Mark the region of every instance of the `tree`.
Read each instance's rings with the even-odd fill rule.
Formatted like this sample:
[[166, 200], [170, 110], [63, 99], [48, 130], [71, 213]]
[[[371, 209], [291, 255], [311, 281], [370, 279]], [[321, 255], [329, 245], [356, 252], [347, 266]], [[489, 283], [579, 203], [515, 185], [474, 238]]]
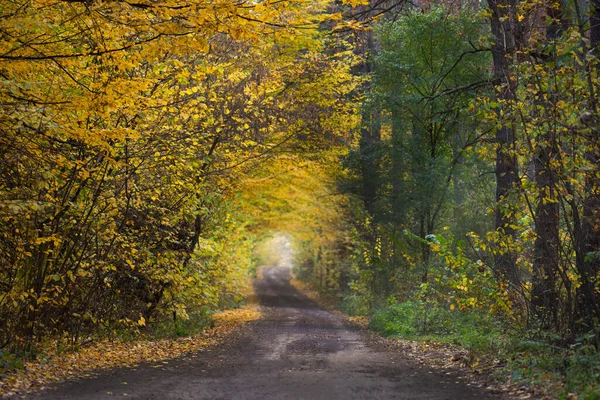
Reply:
[[[475, 46], [481, 34], [478, 22], [465, 12], [457, 15], [450, 14], [443, 7], [437, 7], [428, 12], [408, 11], [395, 20], [381, 23], [376, 30], [379, 50], [374, 59], [373, 88], [369, 98], [369, 112], [380, 114], [383, 136], [377, 150], [377, 174], [375, 203], [371, 213], [373, 227], [361, 225], [360, 230], [368, 230], [373, 237], [371, 246], [372, 260], [365, 259], [366, 267], [374, 269], [375, 292], [385, 296], [393, 293], [399, 276], [407, 259], [413, 260], [406, 268], [416, 270], [419, 282], [427, 282], [430, 270], [431, 248], [426, 239], [439, 230], [452, 204], [452, 184], [460, 180], [471, 167], [459, 165], [474, 161], [473, 147], [484, 137], [477, 120], [467, 109], [475, 94], [489, 84], [486, 68], [486, 51]], [[355, 169], [360, 179], [365, 179], [362, 165], [355, 161], [354, 157], [364, 157], [362, 147], [359, 153], [350, 155], [347, 164]], [[413, 275], [402, 279], [414, 288]], [[415, 236], [404, 236], [404, 230]]]
[[[216, 307], [225, 299], [237, 298], [242, 285], [239, 266], [247, 265], [250, 237], [241, 233], [241, 219], [228, 216], [237, 179], [284, 143], [295, 143], [295, 151], [333, 141], [353, 118], [354, 108], [345, 102], [345, 95], [355, 87], [348, 70], [353, 61], [348, 52], [330, 56], [329, 46], [344, 47], [318, 26], [330, 18], [323, 2], [242, 3], [229, 1], [155, 2], [41, 1], [3, 3], [0, 24], [0, 53], [2, 81], [0, 91], [2, 135], [0, 139], [0, 208], [2, 215], [0, 250], [0, 318], [7, 323], [0, 330], [0, 345], [29, 349], [46, 335], [77, 337], [101, 328], [138, 327], [171, 311], [185, 316], [185, 306]], [[239, 253], [223, 247], [223, 240], [238, 244]]]
[[[494, 41], [492, 46], [493, 68], [493, 79], [496, 89], [496, 98], [508, 105], [515, 96], [515, 80], [511, 73], [511, 66], [518, 52], [523, 44], [523, 31], [517, 15], [517, 0], [491, 0], [489, 4], [491, 33]], [[518, 184], [517, 165], [514, 150], [516, 137], [514, 124], [510, 121], [505, 121], [496, 131], [495, 139], [497, 144], [496, 153], [496, 194], [495, 227], [502, 239], [510, 242], [515, 237], [514, 220], [509, 209], [510, 195]], [[515, 256], [510, 249], [510, 244], [502, 246], [495, 256], [496, 268], [499, 274], [507, 281], [515, 285], [519, 285], [519, 279], [515, 262]], [[504, 113], [509, 114], [510, 110], [506, 109]]]

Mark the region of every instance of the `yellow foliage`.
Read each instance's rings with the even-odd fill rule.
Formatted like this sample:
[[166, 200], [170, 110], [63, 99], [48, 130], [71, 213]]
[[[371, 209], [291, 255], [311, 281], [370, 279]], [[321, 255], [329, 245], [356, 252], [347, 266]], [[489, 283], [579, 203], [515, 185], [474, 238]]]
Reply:
[[173, 312], [186, 316], [186, 307], [211, 307], [240, 300], [250, 262], [251, 241], [242, 212], [234, 207], [234, 195], [249, 172], [279, 149], [290, 144], [304, 150], [340, 142], [358, 120], [347, 96], [360, 84], [350, 73], [356, 57], [343, 50], [347, 45], [321, 29], [313, 29], [329, 18], [324, 1], [246, 3], [228, 0], [148, 1], [143, 2], [20, 0], [1, 5], [0, 68], [3, 78], [0, 84], [1, 161], [0, 166], [0, 319], [7, 322], [0, 330], [0, 342], [11, 341], [11, 347], [31, 347], [46, 335], [58, 335], [71, 331], [77, 336], [121, 325], [144, 326], [162, 313]]

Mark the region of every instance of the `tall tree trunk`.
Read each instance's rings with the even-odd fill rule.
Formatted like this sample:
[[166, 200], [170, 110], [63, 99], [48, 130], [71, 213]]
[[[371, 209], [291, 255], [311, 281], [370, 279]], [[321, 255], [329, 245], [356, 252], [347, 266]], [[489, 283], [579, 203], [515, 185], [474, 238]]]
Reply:
[[[577, 319], [583, 322], [580, 326], [580, 331], [584, 332], [596, 328], [600, 321], [600, 289], [598, 279], [600, 271], [600, 220], [600, 178], [597, 170], [600, 160], [600, 144], [598, 140], [599, 130], [594, 126], [588, 140], [588, 149], [585, 156], [588, 163], [595, 168], [588, 171], [586, 175], [582, 216], [580, 223], [579, 235], [575, 238], [576, 244], [576, 265], [580, 276], [581, 284], [576, 293], [576, 309]], [[591, 0], [589, 5], [590, 41], [591, 50], [597, 57], [600, 53], [600, 0]], [[597, 93], [591, 77], [592, 72], [589, 68], [587, 72], [590, 95], [589, 106], [595, 125], [598, 121], [598, 114]], [[583, 34], [583, 20], [576, 1], [580, 30]], [[600, 338], [597, 334], [597, 346], [600, 346]]]
[[[600, 322], [600, 284], [598, 277], [600, 269], [600, 180], [596, 175], [598, 171], [594, 170], [587, 173], [585, 188], [586, 197], [583, 206], [583, 217], [581, 223], [581, 236], [579, 252], [581, 253], [577, 264], [581, 282], [580, 286], [577, 291], [577, 316], [584, 322], [582, 330], [590, 330], [598, 326]], [[597, 148], [588, 151], [585, 158], [596, 167], [600, 161], [600, 153]]]
[[[507, 102], [514, 100], [515, 84], [511, 78], [510, 69], [515, 52], [522, 42], [522, 32], [520, 26], [515, 17], [516, 9], [516, 0], [490, 0], [489, 5], [491, 12], [490, 22], [494, 43], [492, 49], [494, 73], [494, 83], [496, 87], [496, 96], [499, 100]], [[497, 144], [496, 157], [496, 190], [495, 227], [498, 232], [509, 239], [513, 238], [515, 234], [514, 226], [514, 218], [511, 213], [506, 213], [503, 207], [512, 191], [518, 182], [516, 158], [513, 151], [515, 143], [515, 131], [512, 124], [504, 122], [496, 132], [495, 140]], [[498, 275], [507, 282], [515, 285], [519, 283], [514, 253], [507, 249], [502, 249], [495, 256], [496, 270]]]
[[[560, 329], [558, 318], [558, 301], [557, 282], [559, 271], [559, 249], [560, 245], [559, 230], [559, 206], [557, 198], [555, 178], [552, 164], [557, 152], [555, 142], [555, 132], [554, 127], [538, 138], [538, 145], [535, 152], [535, 180], [539, 195], [535, 213], [535, 227], [536, 239], [534, 245], [533, 263], [532, 294], [531, 299], [532, 311], [546, 328], [554, 327]], [[551, 44], [560, 37], [565, 28], [561, 4], [556, 1], [547, 5], [544, 10], [549, 21], [546, 27], [546, 41]], [[551, 112], [556, 108], [551, 104], [546, 103], [546, 117], [548, 121], [557, 121], [558, 116]]]
[[371, 216], [375, 214], [375, 206], [377, 198], [377, 190], [379, 186], [379, 169], [377, 151], [377, 147], [381, 140], [380, 129], [380, 123], [378, 115], [373, 112], [363, 112], [363, 126], [361, 130], [360, 150], [362, 179], [362, 196], [365, 207]]
[[403, 171], [405, 167], [405, 162], [404, 155], [402, 150], [403, 144], [404, 127], [398, 122], [399, 116], [392, 114], [392, 125], [391, 130], [392, 140], [391, 163], [391, 171], [390, 175], [392, 191], [391, 222], [398, 227], [406, 223], [406, 217], [407, 207], [405, 191], [406, 187], [403, 177]]
[[[381, 140], [381, 134], [380, 119], [378, 114], [371, 110], [363, 110], [362, 117], [361, 139], [359, 144], [360, 150], [362, 177], [362, 195], [365, 208], [372, 216], [375, 211], [375, 205], [377, 197], [377, 189], [379, 185], [377, 155], [377, 146]], [[364, 57], [363, 63], [361, 64], [359, 73], [363, 75], [370, 74], [373, 70], [373, 66], [371, 58], [375, 50], [375, 44], [372, 29], [362, 33], [355, 50]], [[364, 88], [365, 92], [369, 91], [370, 85], [367, 83]]]
[[550, 163], [552, 159], [552, 151], [547, 147], [549, 143], [544, 143], [539, 149], [535, 162], [535, 178], [539, 196], [535, 214], [535, 229], [536, 237], [534, 245], [533, 264], [532, 293], [531, 303], [533, 312], [546, 328], [553, 326], [558, 328], [558, 298], [556, 286], [559, 264], [559, 205], [556, 199], [556, 193]]

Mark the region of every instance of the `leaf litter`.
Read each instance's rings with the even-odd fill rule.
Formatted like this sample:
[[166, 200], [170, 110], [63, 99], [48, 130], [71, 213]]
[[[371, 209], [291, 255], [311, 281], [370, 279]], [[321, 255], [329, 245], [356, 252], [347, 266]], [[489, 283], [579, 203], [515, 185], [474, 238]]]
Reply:
[[46, 353], [44, 359], [25, 362], [24, 368], [8, 374], [0, 379], [0, 397], [4, 398], [17, 394], [21, 394], [42, 389], [48, 384], [73, 379], [91, 377], [96, 372], [117, 367], [133, 367], [143, 363], [155, 362], [168, 363], [166, 360], [180, 357], [221, 343], [233, 332], [249, 322], [260, 318], [260, 313], [256, 305], [251, 304], [241, 308], [223, 311], [214, 315], [215, 326], [193, 337], [154, 340], [140, 339], [134, 341], [112, 340], [107, 339], [95, 342], [74, 352], [68, 353], [61, 353], [56, 350]]

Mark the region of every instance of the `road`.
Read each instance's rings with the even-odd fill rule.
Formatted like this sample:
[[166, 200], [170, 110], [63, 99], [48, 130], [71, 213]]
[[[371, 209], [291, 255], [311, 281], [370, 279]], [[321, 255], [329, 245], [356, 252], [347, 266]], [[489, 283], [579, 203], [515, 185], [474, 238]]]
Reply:
[[289, 283], [291, 269], [284, 267], [272, 267], [264, 270], [262, 278], [254, 282], [263, 317], [238, 331], [224, 344], [190, 357], [170, 361], [161, 368], [151, 365], [143, 365], [133, 369], [117, 369], [90, 379], [58, 384], [54, 388], [28, 397], [36, 399], [113, 399], [117, 398], [150, 399], [308, 399], [332, 400], [337, 399], [454, 399], [467, 400], [501, 399], [497, 395], [467, 385], [455, 376], [447, 375], [445, 371], [430, 370], [378, 341], [373, 339], [373, 335], [346, 323], [343, 317], [325, 311], [303, 296]]

